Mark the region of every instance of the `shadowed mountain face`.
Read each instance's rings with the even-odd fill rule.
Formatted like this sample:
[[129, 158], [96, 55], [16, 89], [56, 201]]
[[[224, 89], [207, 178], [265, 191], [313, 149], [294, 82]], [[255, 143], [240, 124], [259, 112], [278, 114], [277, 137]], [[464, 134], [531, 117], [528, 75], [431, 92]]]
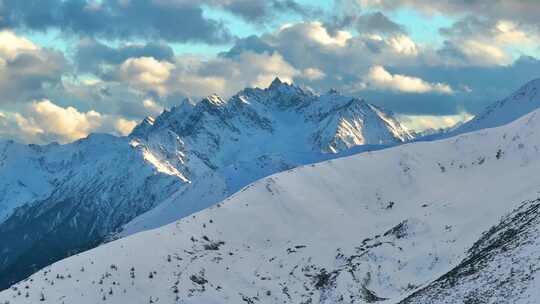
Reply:
[[262, 177], [300, 165], [334, 157], [340, 152], [356, 146], [391, 145], [402, 143], [412, 137], [391, 115], [361, 100], [343, 96], [335, 92], [318, 95], [284, 83], [276, 79], [268, 89], [247, 89], [227, 100], [214, 95], [195, 103], [187, 101], [154, 119], [148, 117], [126, 139], [105, 135], [93, 135], [68, 145], [27, 146], [11, 142], [0, 142], [0, 288], [5, 288], [40, 268], [60, 259], [95, 246], [107, 239], [120, 237], [166, 224], [216, 203], [253, 181]]
[[[131, 148], [124, 140], [104, 135], [96, 135], [70, 145], [63, 146], [53, 145], [44, 147], [24, 146], [12, 143], [6, 144], [6, 167], [17, 162], [24, 162], [24, 170], [12, 173], [17, 177], [33, 179], [32, 171], [43, 176], [41, 182], [50, 189], [38, 189], [43, 192], [17, 208], [0, 224], [0, 241], [2, 245], [0, 264], [0, 285], [6, 286], [42, 267], [79, 251], [91, 248], [100, 243], [106, 235], [135, 216], [148, 210], [183, 186], [184, 182], [170, 175], [162, 174], [147, 164], [139, 150]], [[33, 195], [31, 181], [19, 182], [28, 197]]]

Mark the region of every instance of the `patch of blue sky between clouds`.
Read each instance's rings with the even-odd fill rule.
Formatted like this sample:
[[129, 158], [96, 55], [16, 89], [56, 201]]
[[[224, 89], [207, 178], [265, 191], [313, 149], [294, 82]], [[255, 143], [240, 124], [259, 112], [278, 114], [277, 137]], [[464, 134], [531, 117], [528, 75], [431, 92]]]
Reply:
[[435, 13], [431, 15], [427, 15], [417, 11], [407, 8], [403, 8], [398, 10], [390, 12], [383, 12], [388, 15], [390, 19], [399, 24], [404, 25], [410, 36], [413, 40], [419, 43], [428, 45], [437, 46], [441, 45], [445, 39], [439, 34], [439, 29], [452, 26], [451, 25], [457, 20], [451, 17]]
[[31, 41], [35, 44], [39, 46], [44, 48], [48, 48], [60, 51], [64, 53], [68, 53], [69, 51], [75, 45], [73, 44], [77, 42], [78, 38], [69, 38], [64, 35], [60, 34], [60, 30], [50, 29], [46, 31], [34, 31], [30, 32], [23, 30], [15, 30], [14, 32], [19, 36], [24, 37]]

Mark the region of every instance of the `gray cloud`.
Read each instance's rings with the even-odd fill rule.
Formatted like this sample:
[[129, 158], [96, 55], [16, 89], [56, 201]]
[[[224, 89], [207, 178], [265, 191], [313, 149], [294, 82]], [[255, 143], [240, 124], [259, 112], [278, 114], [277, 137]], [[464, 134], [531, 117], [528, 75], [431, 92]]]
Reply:
[[455, 22], [450, 26], [439, 29], [439, 33], [446, 39], [443, 46], [439, 51], [440, 54], [447, 57], [450, 62], [457, 63], [464, 65], [505, 65], [510, 64], [512, 60], [511, 49], [516, 48], [521, 49], [521, 52], [538, 47], [538, 43], [540, 36], [538, 32], [534, 31], [531, 27], [512, 20], [498, 20], [470, 15], [462, 18]]
[[[511, 64], [502, 66], [426, 66], [402, 67], [396, 70], [401, 73], [418, 75], [420, 77], [448, 83], [456, 88], [461, 88], [461, 92], [455, 96], [447, 96], [457, 110], [464, 110], [471, 113], [477, 113], [483, 110], [490, 104], [507, 96], [527, 82], [536, 78], [540, 78], [540, 60], [533, 57], [522, 56]], [[414, 106], [411, 110], [403, 109], [398, 110], [410, 112], [417, 110]], [[432, 114], [439, 113], [437, 108]]]
[[404, 27], [396, 23], [389, 18], [381, 12], [376, 12], [374, 13], [365, 14], [359, 16], [355, 23], [356, 26], [359, 32], [368, 33], [385, 33], [383, 34], [392, 33], [405, 33]]
[[23, 28], [36, 31], [44, 31], [50, 29], [57, 29], [65, 33], [71, 33], [76, 35], [115, 40], [125, 40], [136, 38], [155, 40], [161, 39], [173, 42], [203, 42], [209, 44], [220, 44], [229, 42], [234, 38], [223, 22], [209, 18], [204, 16], [203, 7], [208, 6], [226, 11], [251, 23], [262, 24], [270, 22], [277, 16], [286, 13], [292, 13], [306, 18], [320, 14], [320, 10], [310, 6], [302, 5], [293, 0], [274, 0], [264, 1], [242, 0], [195, 0], [191, 1], [179, 0], [105, 0], [101, 1], [91, 0], [2, 0], [0, 7], [0, 27], [9, 28]]
[[235, 57], [239, 55], [245, 51], [252, 51], [256, 53], [273, 52], [277, 49], [266, 42], [262, 40], [259, 36], [252, 35], [245, 38], [239, 39], [236, 41], [232, 48], [225, 52], [220, 53], [220, 56], [230, 58]]
[[[335, 78], [336, 82], [330, 85], [346, 85], [347, 81], [358, 76], [369, 69], [374, 64], [412, 64], [418, 61], [415, 54], [416, 48], [414, 42], [404, 35], [399, 34], [376, 38], [360, 35], [354, 36], [348, 32], [342, 31], [330, 31], [323, 24], [316, 22], [304, 22], [287, 27], [273, 34], [266, 34], [259, 37], [252, 36], [245, 39], [238, 40], [229, 52], [223, 53], [222, 56], [232, 57], [245, 51], [261, 52], [278, 52], [289, 62], [299, 69], [318, 68], [331, 78]], [[329, 79], [325, 79], [323, 85], [328, 83]]]
[[407, 6], [424, 12], [428, 14], [432, 14], [436, 12], [440, 13], [460, 16], [464, 14], [470, 14], [476, 16], [481, 16], [497, 20], [502, 19], [512, 20], [517, 22], [530, 24], [539, 29], [538, 17], [540, 14], [540, 6], [537, 0], [442, 0], [435, 1], [431, 0], [356, 0], [360, 3], [367, 7], [377, 8], [390, 10], [401, 8]]
[[325, 21], [325, 26], [328, 30], [332, 32], [336, 30], [340, 30], [346, 28], [353, 27], [355, 22], [359, 16], [362, 12], [361, 6], [357, 0], [334, 0], [333, 5], [332, 12], [326, 16]]
[[439, 32], [443, 35], [449, 37], [468, 37], [473, 36], [478, 34], [478, 30], [486, 30], [494, 26], [494, 22], [484, 19], [482, 20], [475, 16], [467, 16], [457, 21], [449, 27], [439, 29]]
[[162, 39], [178, 42], [204, 42], [210, 44], [218, 44], [230, 41], [233, 37], [221, 22], [203, 16], [203, 9], [199, 6], [183, 0], [181, 5], [168, 5], [167, 1], [137, 0], [104, 0], [99, 2], [87, 0], [3, 0], [0, 10], [0, 26], [12, 28], [25, 28], [30, 30], [41, 31], [53, 28], [58, 29], [65, 33], [73, 33], [79, 35], [123, 40], [135, 38], [152, 39]]
[[119, 135], [127, 135], [137, 123], [118, 116], [104, 115], [95, 111], [82, 112], [73, 107], [61, 107], [50, 101], [46, 100], [33, 101], [17, 112], [0, 112], [0, 137], [6, 137], [15, 139], [22, 142], [43, 144], [53, 141], [64, 143], [73, 141], [84, 137], [93, 132], [104, 132]]
[[60, 85], [62, 75], [70, 68], [62, 53], [48, 49], [43, 49], [38, 47], [26, 39], [20, 38], [9, 32], [0, 32], [0, 104], [21, 102], [46, 96], [48, 89]]
[[405, 27], [395, 22], [388, 17], [381, 11], [371, 12], [363, 12], [360, 2], [356, 0], [335, 0], [332, 12], [324, 18], [325, 20], [324, 24], [328, 31], [332, 33], [335, 31], [343, 29], [356, 29], [359, 33], [376, 34], [385, 34], [406, 33]]
[[171, 47], [163, 43], [154, 43], [122, 45], [116, 48], [111, 47], [95, 40], [86, 38], [81, 40], [76, 48], [75, 57], [75, 62], [80, 72], [91, 72], [101, 76], [105, 73], [104, 66], [109, 65], [116, 65], [120, 64], [129, 58], [136, 57], [152, 57], [158, 60], [165, 60], [172, 61], [174, 57], [174, 53]]
[[318, 9], [300, 4], [293, 0], [270, 0], [264, 1], [242, 0], [230, 0], [226, 1], [218, 0], [213, 0], [212, 3], [242, 18], [247, 21], [254, 23], [264, 23], [269, 21], [277, 15], [285, 13], [291, 13], [305, 17], [311, 17], [321, 12]]

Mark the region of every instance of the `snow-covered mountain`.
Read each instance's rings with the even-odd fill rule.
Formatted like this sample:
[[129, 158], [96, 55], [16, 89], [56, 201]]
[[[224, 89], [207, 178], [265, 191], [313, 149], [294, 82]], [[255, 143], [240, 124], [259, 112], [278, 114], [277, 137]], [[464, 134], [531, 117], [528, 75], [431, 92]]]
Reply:
[[245, 89], [227, 101], [212, 95], [195, 105], [189, 101], [163, 114], [154, 121], [147, 120], [133, 131], [132, 144], [144, 146], [169, 167], [178, 169], [192, 184], [172, 196], [163, 204], [127, 224], [119, 235], [123, 236], [170, 223], [181, 217], [209, 206], [224, 199], [251, 182], [273, 173], [326, 159], [353, 147], [389, 146], [407, 141], [413, 138], [391, 115], [360, 99], [344, 96], [335, 91], [318, 95], [277, 79], [266, 89]]
[[147, 118], [127, 137], [119, 138], [106, 135], [94, 135], [67, 145], [52, 144], [47, 146], [23, 145], [8, 141], [0, 143], [0, 272], [0, 289], [44, 266], [74, 253], [94, 247], [107, 239], [116, 238], [169, 223], [221, 201], [244, 186], [262, 177], [300, 165], [335, 157], [349, 148], [394, 145], [408, 140], [412, 137], [391, 115], [359, 99], [344, 96], [334, 91], [323, 94], [316, 94], [276, 79], [268, 89], [245, 89], [228, 100], [212, 95], [196, 103], [187, 100], [156, 118]]
[[507, 124], [539, 108], [540, 108], [540, 78], [538, 78], [529, 82], [508, 97], [492, 104], [485, 110], [466, 123], [453, 130], [452, 134], [458, 134], [482, 129], [500, 126]]
[[411, 143], [375, 152], [369, 152], [292, 169], [257, 181], [221, 203], [161, 228], [140, 233], [106, 244], [49, 266], [0, 294], [0, 301], [15, 303], [32, 303], [38, 301], [57, 303], [399, 303], [538, 303], [539, 282], [535, 273], [539, 266], [538, 227], [540, 180], [536, 174], [540, 165], [540, 109], [504, 126], [475, 132], [440, 141]]

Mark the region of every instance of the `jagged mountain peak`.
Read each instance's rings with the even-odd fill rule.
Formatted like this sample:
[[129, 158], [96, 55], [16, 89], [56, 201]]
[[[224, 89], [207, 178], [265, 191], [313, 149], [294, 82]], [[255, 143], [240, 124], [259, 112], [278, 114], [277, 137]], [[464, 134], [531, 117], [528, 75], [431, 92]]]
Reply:
[[[151, 121], [147, 119], [143, 120], [132, 132], [131, 136], [143, 137], [147, 129], [155, 125], [155, 128], [160, 128], [165, 125], [169, 125], [171, 121], [183, 121], [191, 115], [199, 115], [195, 113], [207, 112], [211, 114], [218, 114], [225, 111], [233, 116], [239, 114], [238, 107], [245, 107], [254, 108], [256, 104], [260, 104], [268, 110], [287, 111], [301, 109], [311, 106], [321, 111], [330, 111], [336, 108], [355, 104], [368, 104], [364, 99], [348, 97], [334, 89], [324, 94], [320, 95], [304, 89], [299, 86], [281, 81], [277, 76], [272, 83], [266, 89], [254, 88], [246, 88], [231, 97], [226, 99], [216, 94], [212, 94], [196, 102], [189, 98], [186, 98], [177, 105], [173, 106], [170, 110], [166, 110], [156, 118]], [[221, 111], [215, 112], [216, 109], [221, 109]]]
[[271, 92], [288, 93], [301, 93], [305, 94], [307, 92], [299, 86], [293, 83], [289, 83], [283, 81], [277, 77], [272, 81], [272, 83], [264, 90], [267, 91]]
[[273, 81], [270, 84], [265, 90], [270, 91], [285, 91], [296, 90], [300, 89], [301, 91], [301, 88], [293, 83], [289, 83], [285, 81], [282, 81], [279, 77], [275, 77]]
[[[316, 94], [293, 84], [289, 84], [277, 78], [266, 89], [252, 88], [247, 88], [237, 93], [227, 100], [215, 94], [209, 96], [196, 103], [190, 100], [184, 100], [181, 104], [163, 112], [152, 124], [145, 120], [133, 131], [132, 136], [146, 138], [149, 132], [154, 133], [164, 129], [170, 130], [182, 137], [205, 133], [215, 139], [223, 137], [223, 133], [231, 132], [227, 137], [235, 138], [239, 133], [246, 133], [247, 129], [267, 131], [273, 132], [280, 127], [275, 124], [286, 126], [290, 129], [301, 129], [296, 132], [298, 138], [301, 142], [310, 128], [326, 134], [325, 138], [332, 140], [339, 132], [338, 124], [345, 126], [363, 139], [357, 139], [342, 148], [346, 148], [358, 144], [385, 144], [405, 141], [412, 137], [392, 118], [392, 114], [371, 105], [361, 98], [346, 96], [335, 90], [322, 94]], [[315, 147], [320, 147], [325, 151], [330, 151], [318, 142]], [[389, 131], [375, 130], [379, 128], [388, 129]], [[313, 125], [307, 128], [306, 123]]]
[[[307, 91], [298, 86], [285, 83], [277, 77], [267, 89], [247, 88], [226, 100], [215, 94], [209, 96], [194, 105], [188, 101], [160, 115], [152, 125], [146, 122], [137, 127], [133, 135], [146, 138], [149, 132], [154, 134], [165, 129], [175, 133], [188, 143], [205, 151], [197, 154], [217, 153], [218, 150], [227, 150], [226, 146], [237, 141], [248, 142], [255, 141], [244, 136], [267, 138], [269, 142], [288, 141], [284, 138], [292, 137], [299, 142], [308, 143], [308, 146], [300, 145], [302, 151], [320, 151], [336, 153], [356, 145], [369, 144], [391, 144], [405, 141], [411, 138], [410, 134], [393, 118], [392, 114], [369, 104], [361, 98], [345, 96], [334, 90], [321, 95]], [[208, 155], [208, 160], [216, 157]], [[144, 129], [144, 134], [137, 131]], [[206, 161], [214, 166], [214, 162]], [[281, 133], [281, 129], [288, 130]], [[211, 144], [207, 141], [211, 138]], [[279, 149], [279, 153], [285, 152]]]
[[275, 77], [273, 81], [271, 83], [269, 87], [270, 89], [275, 88], [282, 85], [283, 84], [284, 84], [279, 77]]
[[280, 109], [291, 109], [300, 106], [305, 103], [307, 103], [315, 97], [315, 94], [310, 91], [303, 88], [292, 83], [290, 84], [282, 81], [277, 77], [268, 87], [263, 89], [259, 88], [246, 88], [234, 95], [231, 99], [238, 102], [249, 103], [259, 103]]

